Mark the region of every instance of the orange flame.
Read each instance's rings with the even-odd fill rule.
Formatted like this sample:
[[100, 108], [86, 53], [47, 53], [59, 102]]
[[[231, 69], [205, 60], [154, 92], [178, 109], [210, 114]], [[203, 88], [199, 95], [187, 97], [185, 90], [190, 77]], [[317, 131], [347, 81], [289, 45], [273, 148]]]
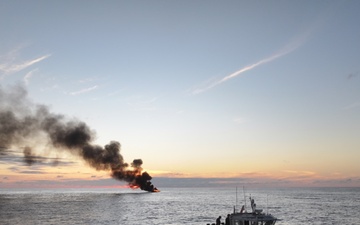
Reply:
[[129, 187], [133, 189], [137, 189], [141, 187], [140, 186], [136, 184], [129, 184]]

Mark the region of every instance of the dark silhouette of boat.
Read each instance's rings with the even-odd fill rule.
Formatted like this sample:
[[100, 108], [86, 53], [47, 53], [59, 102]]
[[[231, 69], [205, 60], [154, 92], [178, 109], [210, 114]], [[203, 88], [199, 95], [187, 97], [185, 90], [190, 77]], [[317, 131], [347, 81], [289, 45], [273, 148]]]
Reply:
[[[225, 218], [225, 223], [221, 223], [221, 224], [228, 225], [275, 225], [276, 221], [280, 220], [279, 219], [270, 214], [266, 213], [264, 213], [262, 209], [257, 209], [256, 206], [255, 201], [254, 199], [250, 197], [251, 207], [251, 212], [247, 212], [246, 209], [245, 205], [243, 205], [240, 211], [236, 213], [236, 209], [234, 206], [234, 211], [232, 214], [228, 214], [226, 220]], [[218, 221], [217, 224], [213, 223], [212, 225], [219, 225]], [[209, 223], [207, 225], [211, 225], [209, 224]]]

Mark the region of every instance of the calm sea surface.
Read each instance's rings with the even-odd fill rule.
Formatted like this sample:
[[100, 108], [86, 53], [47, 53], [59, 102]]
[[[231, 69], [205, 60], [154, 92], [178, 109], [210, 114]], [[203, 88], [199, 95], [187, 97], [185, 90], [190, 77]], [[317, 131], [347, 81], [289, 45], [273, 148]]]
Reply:
[[[216, 218], [220, 215], [224, 218], [229, 213], [233, 212], [233, 207], [236, 203], [236, 190], [229, 188], [179, 188], [163, 188], [160, 193], [149, 193], [124, 189], [68, 190], [33, 190], [29, 191], [15, 190], [0, 190], [0, 224], [97, 224], [122, 224], [126, 225], [155, 224], [182, 224], [205, 225], [209, 223], [214, 223]], [[307, 188], [303, 189], [285, 188], [283, 189], [246, 189], [248, 211], [250, 210], [248, 196], [251, 195], [256, 200], [257, 208], [261, 208], [277, 217], [283, 219], [276, 224], [278, 225], [317, 224], [332, 225], [360, 225], [360, 188]], [[241, 189], [238, 194], [238, 209], [244, 202], [244, 197]]]

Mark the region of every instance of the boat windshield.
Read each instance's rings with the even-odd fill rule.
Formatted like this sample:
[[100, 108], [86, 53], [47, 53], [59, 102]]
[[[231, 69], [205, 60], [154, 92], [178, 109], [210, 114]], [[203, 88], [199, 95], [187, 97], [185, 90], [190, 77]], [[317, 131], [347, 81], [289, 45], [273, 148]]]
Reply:
[[240, 221], [237, 220], [233, 221], [234, 222], [230, 224], [232, 225], [274, 225], [276, 221]]

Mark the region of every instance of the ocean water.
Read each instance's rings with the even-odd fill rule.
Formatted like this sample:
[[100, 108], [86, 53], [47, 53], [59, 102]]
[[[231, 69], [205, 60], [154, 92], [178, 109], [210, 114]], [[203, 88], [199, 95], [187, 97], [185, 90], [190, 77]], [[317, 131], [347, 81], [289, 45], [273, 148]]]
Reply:
[[[136, 190], [120, 189], [82, 189], [72, 190], [68, 189], [60, 190], [0, 190], [0, 225], [37, 224], [116, 224], [133, 225], [150, 224], [178, 225], [182, 224], [203, 225], [214, 222], [219, 215], [224, 219], [228, 213], [232, 212], [235, 204], [239, 209], [244, 203], [244, 195], [241, 189], [236, 196], [235, 188], [163, 188], [160, 193], [149, 193]], [[248, 210], [250, 210], [248, 197], [251, 195], [257, 203], [257, 208], [261, 208], [282, 220], [275, 224], [280, 225], [295, 225], [299, 224], [334, 225], [344, 224], [349, 225], [360, 225], [360, 188], [282, 188], [280, 189], [246, 189], [246, 201]]]

